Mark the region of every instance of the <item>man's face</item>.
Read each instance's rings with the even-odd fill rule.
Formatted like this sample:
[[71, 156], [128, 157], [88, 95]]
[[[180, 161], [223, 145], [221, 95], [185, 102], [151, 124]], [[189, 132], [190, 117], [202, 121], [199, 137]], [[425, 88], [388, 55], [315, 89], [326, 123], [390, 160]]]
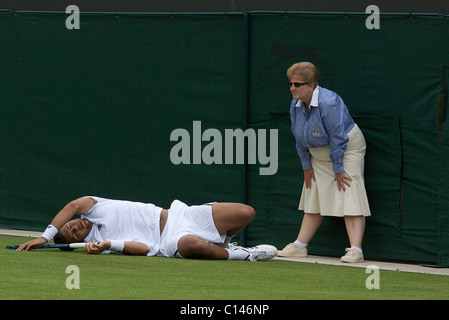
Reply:
[[59, 231], [64, 237], [67, 241], [69, 243], [83, 242], [89, 233], [91, 229], [93, 224], [86, 219], [77, 218], [79, 219], [72, 220], [66, 223]]

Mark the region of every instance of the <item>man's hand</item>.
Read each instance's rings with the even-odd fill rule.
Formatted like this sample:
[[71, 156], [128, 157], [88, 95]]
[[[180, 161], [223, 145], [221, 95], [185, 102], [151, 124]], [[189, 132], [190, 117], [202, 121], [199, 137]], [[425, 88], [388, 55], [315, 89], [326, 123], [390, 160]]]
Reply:
[[30, 251], [30, 250], [42, 247], [47, 241], [45, 238], [40, 237], [40, 238], [29, 241], [23, 244], [15, 250], [18, 251]]
[[85, 252], [89, 254], [99, 254], [103, 252], [104, 250], [108, 250], [109, 249], [111, 245], [110, 241], [105, 241], [98, 243], [92, 241], [88, 243], [87, 243], [84, 248]]

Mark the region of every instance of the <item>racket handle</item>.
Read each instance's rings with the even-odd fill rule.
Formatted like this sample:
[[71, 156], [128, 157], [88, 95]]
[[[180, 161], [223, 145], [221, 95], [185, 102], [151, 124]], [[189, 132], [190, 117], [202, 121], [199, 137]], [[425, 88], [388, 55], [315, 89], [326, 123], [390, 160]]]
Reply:
[[70, 243], [68, 246], [71, 248], [84, 248], [86, 244], [87, 243]]
[[[87, 243], [83, 243], [85, 242], [81, 243], [70, 243], [68, 246], [71, 248], [84, 248]], [[99, 244], [99, 242], [95, 242], [98, 244]]]

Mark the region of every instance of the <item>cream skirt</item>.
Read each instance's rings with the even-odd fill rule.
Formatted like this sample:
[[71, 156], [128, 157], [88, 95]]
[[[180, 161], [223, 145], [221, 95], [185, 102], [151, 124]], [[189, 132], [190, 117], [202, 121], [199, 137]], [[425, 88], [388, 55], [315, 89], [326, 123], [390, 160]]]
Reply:
[[362, 132], [356, 123], [348, 134], [349, 141], [347, 145], [347, 150], [344, 154], [343, 164], [346, 173], [353, 179], [349, 182], [351, 187], [346, 187], [346, 191], [338, 190], [332, 163], [330, 159], [330, 145], [317, 148], [310, 148], [311, 158], [311, 163], [314, 170], [316, 181], [312, 181], [311, 188], [307, 189], [303, 186], [301, 197], [298, 209], [311, 214], [320, 214], [323, 216], [371, 216], [364, 181], [364, 160], [366, 149], [366, 143]]

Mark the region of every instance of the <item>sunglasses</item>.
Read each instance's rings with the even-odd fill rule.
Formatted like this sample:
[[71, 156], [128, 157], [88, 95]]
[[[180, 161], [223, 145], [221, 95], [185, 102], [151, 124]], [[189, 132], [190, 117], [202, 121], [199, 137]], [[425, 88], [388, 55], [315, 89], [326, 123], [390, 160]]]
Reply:
[[289, 86], [290, 88], [293, 84], [296, 88], [302, 87], [301, 86], [309, 84], [310, 83], [305, 82], [303, 83], [297, 82], [291, 83], [293, 82], [289, 82]]

